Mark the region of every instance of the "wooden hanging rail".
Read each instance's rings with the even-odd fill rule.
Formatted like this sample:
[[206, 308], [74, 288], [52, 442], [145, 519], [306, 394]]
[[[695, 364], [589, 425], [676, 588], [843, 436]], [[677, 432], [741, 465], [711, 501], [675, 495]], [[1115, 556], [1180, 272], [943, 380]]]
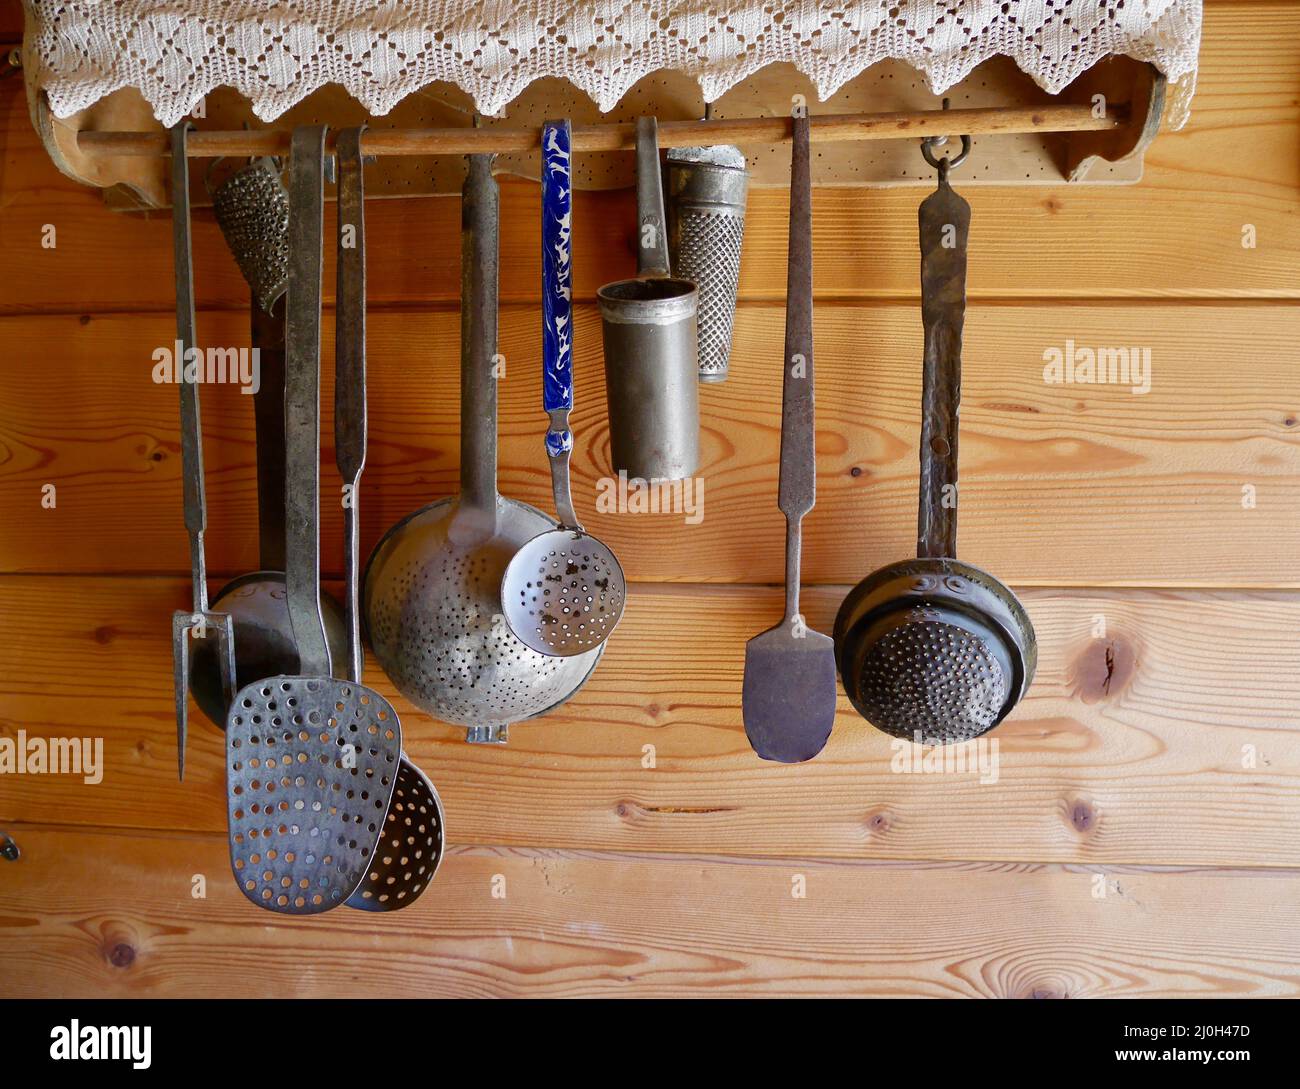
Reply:
[[[885, 140], [933, 136], [1104, 131], [1122, 129], [1128, 120], [1128, 109], [1115, 104], [1100, 119], [1087, 104], [1054, 104], [1035, 107], [985, 108], [812, 116], [811, 140], [837, 142]], [[369, 128], [362, 137], [362, 149], [367, 155], [394, 156], [529, 152], [538, 148], [541, 128], [484, 127], [476, 128], [406, 129]], [[661, 122], [658, 142], [663, 149], [708, 144], [769, 144], [789, 141], [792, 127], [789, 117], [767, 117]], [[193, 132], [187, 143], [187, 157], [287, 155], [291, 133], [287, 128], [262, 130]], [[158, 157], [170, 154], [167, 132], [82, 131], [77, 134], [77, 150], [95, 158]], [[635, 147], [635, 124], [629, 121], [574, 127], [573, 150], [591, 152], [631, 150]]]

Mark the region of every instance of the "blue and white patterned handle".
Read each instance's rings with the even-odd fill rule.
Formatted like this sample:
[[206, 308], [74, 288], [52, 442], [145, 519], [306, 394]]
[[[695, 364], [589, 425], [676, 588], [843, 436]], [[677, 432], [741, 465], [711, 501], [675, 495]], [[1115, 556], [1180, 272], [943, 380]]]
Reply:
[[561, 413], [560, 417], [552, 416], [552, 426], [546, 434], [547, 454], [552, 457], [564, 455], [572, 450], [572, 436], [567, 427], [567, 411], [573, 407], [572, 374], [571, 208], [570, 169], [571, 128], [569, 120], [545, 122], [542, 131], [542, 267], [543, 272], [542, 315], [543, 406], [548, 413]]

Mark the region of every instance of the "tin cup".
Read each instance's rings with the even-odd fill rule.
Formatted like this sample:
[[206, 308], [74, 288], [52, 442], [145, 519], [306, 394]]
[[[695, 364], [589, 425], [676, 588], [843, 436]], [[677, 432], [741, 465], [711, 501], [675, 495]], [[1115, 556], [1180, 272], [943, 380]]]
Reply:
[[631, 478], [671, 480], [691, 476], [699, 466], [699, 426], [697, 310], [699, 293], [694, 281], [671, 277], [655, 118], [642, 116], [637, 124], [638, 277], [605, 285], [596, 293], [601, 313], [613, 468]]

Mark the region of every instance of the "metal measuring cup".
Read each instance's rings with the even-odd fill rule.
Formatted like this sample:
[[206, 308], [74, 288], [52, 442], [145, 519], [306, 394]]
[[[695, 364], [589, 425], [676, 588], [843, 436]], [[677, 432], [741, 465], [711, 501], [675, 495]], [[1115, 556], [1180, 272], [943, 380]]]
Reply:
[[597, 291], [602, 323], [613, 468], [633, 478], [674, 480], [693, 475], [699, 464], [699, 428], [697, 314], [699, 291], [694, 281], [671, 277], [655, 117], [640, 117], [637, 124], [638, 277], [605, 285]]

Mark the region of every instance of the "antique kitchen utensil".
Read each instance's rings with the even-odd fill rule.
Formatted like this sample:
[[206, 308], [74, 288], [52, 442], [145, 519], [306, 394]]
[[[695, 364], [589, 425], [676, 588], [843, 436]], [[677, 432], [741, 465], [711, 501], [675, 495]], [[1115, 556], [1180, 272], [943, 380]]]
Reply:
[[956, 560], [957, 470], [962, 338], [970, 206], [949, 186], [948, 173], [969, 154], [970, 138], [963, 136], [960, 156], [935, 158], [929, 139], [921, 144], [926, 160], [938, 170], [938, 187], [919, 207], [924, 351], [917, 558], [894, 563], [868, 576], [851, 591], [839, 609], [833, 634], [843, 688], [856, 709], [876, 727], [892, 735], [931, 744], [961, 742], [978, 736], [997, 726], [1025, 694], [1036, 666], [1036, 639], [1029, 617], [1011, 590], [989, 573]]
[[585, 683], [603, 651], [603, 645], [571, 657], [546, 656], [531, 650], [512, 634], [502, 618], [501, 583], [505, 569], [520, 547], [555, 524], [536, 508], [497, 494], [497, 392], [494, 371], [497, 348], [498, 195], [488, 154], [471, 157], [463, 198], [461, 344], [461, 495], [433, 503], [393, 526], [372, 552], [364, 578], [363, 609], [374, 653], [399, 691], [420, 708], [445, 721], [466, 726], [470, 742], [505, 742], [509, 724], [547, 713], [573, 695]]
[[699, 292], [694, 282], [670, 275], [656, 119], [642, 116], [637, 125], [638, 278], [609, 283], [596, 292], [602, 319], [613, 469], [633, 478], [674, 480], [692, 476], [699, 464], [698, 351], [696, 318]]
[[793, 118], [786, 330], [783, 369], [782, 427], [778, 505], [786, 517], [786, 611], [781, 623], [749, 640], [747, 644], [742, 699], [743, 718], [749, 743], [761, 758], [789, 763], [809, 760], [824, 748], [833, 726], [836, 703], [836, 672], [833, 640], [809, 628], [799, 612], [802, 520], [815, 503], [814, 382], [813, 370], [811, 208], [808, 119], [806, 115]]
[[671, 267], [675, 274], [698, 285], [698, 374], [700, 382], [715, 383], [726, 381], [736, 306], [744, 231], [748, 177], [745, 154], [731, 144], [671, 149], [667, 152], [668, 228]]
[[179, 373], [184, 519], [189, 538], [193, 610], [174, 612], [172, 626], [175, 711], [177, 722], [178, 777], [183, 781], [187, 735], [190, 638], [214, 638], [223, 701], [229, 703], [235, 684], [234, 631], [230, 616], [209, 609], [204, 540], [207, 519], [201, 438], [200, 400], [196, 374], [190, 368], [202, 359], [197, 346], [193, 282], [188, 162], [186, 152], [189, 123], [183, 120], [172, 129], [173, 232], [177, 320], [176, 361]]
[[[359, 485], [366, 458], [367, 436], [365, 317], [364, 167], [360, 144], [364, 126], [340, 131], [336, 144], [338, 168], [338, 216], [335, 409], [334, 416], [336, 462], [344, 487], [347, 656], [347, 676], [357, 687], [362, 683], [364, 663], [358, 600]], [[346, 901], [349, 907], [373, 911], [399, 910], [413, 903], [433, 879], [442, 857], [445, 825], [440, 799], [431, 782], [404, 752], [400, 754], [395, 787], [383, 829], [362, 882]]]
[[322, 244], [325, 126], [306, 126], [294, 130], [291, 146], [290, 258], [286, 342], [286, 547], [288, 600], [301, 674], [270, 677], [243, 687], [234, 699], [226, 727], [229, 843], [233, 870], [244, 896], [261, 907], [287, 914], [315, 914], [345, 903], [366, 877], [386, 822], [399, 771], [401, 732], [396, 713], [384, 697], [354, 681], [334, 679], [321, 615], [319, 563], [319, 407]]
[[[259, 544], [259, 569], [238, 577], [221, 587], [212, 606], [229, 615], [233, 624], [236, 664], [235, 690], [263, 677], [298, 673], [299, 665], [286, 599], [284, 567], [285, 507], [284, 370], [285, 309], [284, 294], [287, 282], [289, 201], [274, 159], [264, 158], [251, 161], [221, 182], [212, 193], [214, 212], [224, 237], [251, 289], [251, 344], [256, 353], [258, 386], [252, 397], [256, 440]], [[201, 711], [224, 730], [230, 692], [223, 692], [212, 641], [195, 647], [190, 670], [191, 691]], [[336, 671], [343, 665], [346, 645], [342, 611], [331, 595], [322, 594], [322, 614]]]
[[566, 121], [545, 123], [542, 132], [542, 328], [543, 406], [551, 421], [545, 440], [559, 525], [526, 542], [506, 567], [501, 592], [505, 620], [516, 637], [533, 651], [546, 655], [569, 656], [593, 649], [608, 638], [622, 615], [626, 590], [623, 570], [610, 548], [584, 530], [574, 511], [569, 478], [573, 441], [568, 418], [573, 406], [571, 272], [570, 122]]

